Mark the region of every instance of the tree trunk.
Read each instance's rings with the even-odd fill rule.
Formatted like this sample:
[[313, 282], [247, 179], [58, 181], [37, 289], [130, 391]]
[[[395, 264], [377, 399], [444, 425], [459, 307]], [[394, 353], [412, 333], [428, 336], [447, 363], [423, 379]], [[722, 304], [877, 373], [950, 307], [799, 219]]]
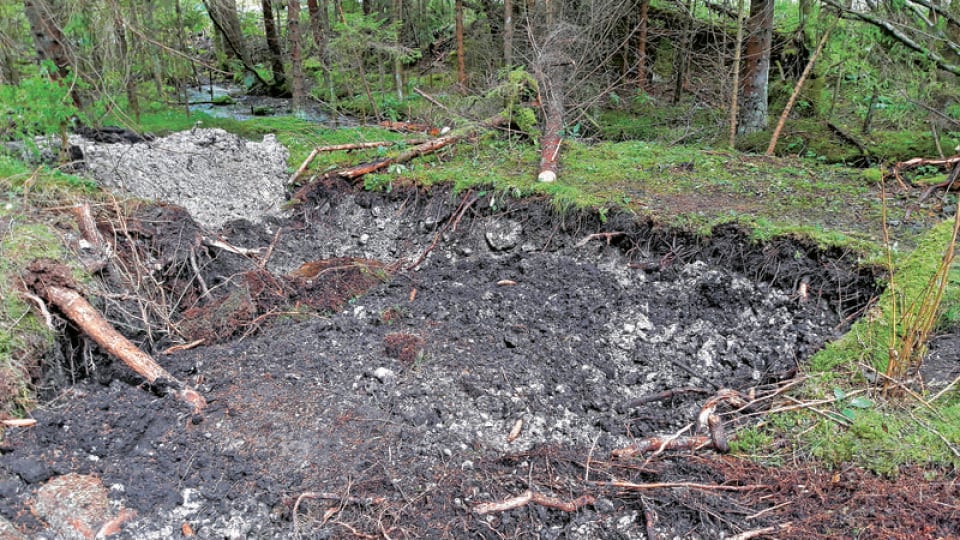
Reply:
[[294, 115], [298, 116], [302, 114], [304, 98], [305, 98], [304, 81], [302, 70], [302, 56], [301, 52], [302, 44], [301, 36], [299, 27], [300, 5], [299, 0], [288, 0], [288, 33], [291, 67], [291, 73], [292, 107]]
[[[689, 0], [686, 17], [683, 26], [683, 34], [680, 47], [677, 51], [675, 62], [676, 75], [674, 92], [672, 100], [673, 104], [678, 104], [682, 96], [684, 84], [686, 80], [689, 63], [689, 52], [694, 30], [694, 4], [695, 0]], [[767, 0], [771, 2], [774, 0]]]
[[742, 15], [744, 0], [738, 0], [737, 9], [737, 31], [735, 45], [735, 52], [733, 64], [733, 74], [731, 78], [731, 104], [729, 134], [729, 146], [734, 149], [736, 142], [736, 135], [738, 111], [740, 62], [741, 62], [743, 39], [743, 20]]
[[275, 93], [278, 88], [263, 79], [252, 64], [243, 43], [243, 38], [236, 6], [235, 0], [203, 0], [203, 3], [216, 30], [216, 34], [222, 38], [228, 52], [240, 60], [247, 75], [253, 78], [271, 93]]
[[394, 70], [394, 77], [395, 89], [398, 100], [402, 102], [404, 98], [403, 87], [402, 64], [401, 58], [399, 52], [402, 47], [402, 42], [401, 38], [403, 23], [403, 19], [402, 15], [403, 9], [403, 4], [402, 0], [394, 0], [394, 21], [398, 28], [397, 29], [396, 41], [397, 51], [394, 56], [393, 66]]
[[504, 0], [504, 26], [503, 37], [504, 49], [503, 53], [504, 59], [504, 67], [511, 68], [513, 61], [513, 39], [514, 35], [513, 12], [513, 7], [512, 0]]
[[768, 79], [773, 28], [774, 0], [756, 0], [751, 3], [750, 16], [747, 22], [748, 35], [741, 84], [742, 102], [738, 130], [741, 135], [753, 133], [764, 130], [767, 125], [768, 103]]
[[467, 85], [467, 77], [465, 67], [465, 58], [464, 60], [465, 51], [463, 30], [463, 4], [462, 0], [455, 0], [455, 29], [458, 69], [457, 74], [457, 80], [464, 91]]
[[273, 8], [271, 0], [262, 0], [261, 5], [264, 23], [265, 36], [272, 66], [273, 81], [274, 85], [283, 85], [285, 80], [282, 58], [282, 51], [280, 47], [276, 26], [276, 22]]
[[326, 12], [321, 13], [321, 8], [317, 0], [307, 0], [307, 4], [310, 21], [310, 28], [314, 43], [322, 57], [323, 44], [325, 39], [325, 26], [321, 18], [326, 18]]
[[[50, 75], [57, 80], [63, 80], [69, 78], [71, 65], [64, 44], [64, 37], [60, 27], [53, 18], [53, 4], [42, 0], [24, 0], [24, 10], [30, 26], [38, 56], [40, 60], [51, 60], [58, 70]], [[78, 109], [82, 109], [82, 102], [74, 87], [70, 92], [71, 98]]]
[[217, 33], [224, 39], [225, 51], [228, 56], [242, 60], [246, 66], [248, 59], [244, 45], [243, 37], [235, 0], [202, 0], [205, 6]]
[[110, 7], [113, 12], [113, 23], [115, 36], [119, 45], [120, 61], [120, 73], [124, 80], [124, 85], [129, 107], [132, 111], [137, 122], [140, 120], [140, 109], [136, 91], [136, 78], [132, 69], [125, 24], [124, 23], [122, 14], [119, 6], [115, 0], [110, 0]]
[[637, 70], [638, 74], [637, 81], [638, 90], [646, 91], [647, 85], [647, 51], [648, 29], [648, 20], [649, 0], [641, 0], [640, 9], [640, 17], [638, 33], [638, 45], [637, 49], [638, 63]]
[[770, 156], [774, 155], [775, 148], [779, 137], [787, 118], [799, 95], [804, 83], [811, 72], [831, 32], [840, 19], [839, 15], [830, 27], [826, 29], [817, 46], [795, 86], [795, 88], [788, 101], [781, 115], [772, 135], [770, 142], [766, 151], [766, 155]]

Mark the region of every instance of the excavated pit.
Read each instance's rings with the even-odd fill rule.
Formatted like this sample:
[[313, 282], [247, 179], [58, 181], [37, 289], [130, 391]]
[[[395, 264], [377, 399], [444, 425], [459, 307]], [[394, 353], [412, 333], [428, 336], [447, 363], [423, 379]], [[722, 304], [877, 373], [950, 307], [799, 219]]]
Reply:
[[[558, 213], [543, 200], [514, 200], [508, 193], [410, 189], [371, 194], [335, 180], [319, 186], [304, 204], [282, 215], [226, 222], [219, 231], [203, 227], [177, 206], [147, 204], [130, 214], [116, 240], [117, 262], [108, 266], [97, 286], [103, 311], [175, 376], [195, 386], [210, 403], [201, 417], [146, 388], [129, 370], [77, 335], [63, 345], [64, 367], [50, 370], [53, 399], [33, 414], [39, 423], [29, 430], [8, 431], [0, 449], [0, 514], [29, 536], [72, 536], [76, 520], [56, 520], [41, 511], [48, 486], [59, 479], [98, 478], [109, 503], [88, 521], [95, 531], [107, 518], [121, 516], [120, 538], [170, 538], [190, 532], [202, 538], [499, 537], [533, 534], [543, 538], [645, 538], [649, 527], [667, 536], [714, 538], [767, 524], [763, 518], [744, 523], [743, 516], [775, 505], [756, 498], [751, 508], [720, 493], [668, 491], [639, 494], [610, 485], [610, 480], [723, 482], [716, 468], [687, 453], [663, 455], [652, 463], [613, 460], [610, 453], [642, 437], [673, 433], [694, 421], [704, 402], [723, 388], [760, 393], [794, 376], [811, 354], [842, 333], [876, 293], [874, 275], [856, 265], [856, 255], [785, 237], [760, 246], [734, 227], [721, 228], [705, 240], [621, 214]], [[144, 261], [157, 286], [150, 298], [173, 298], [165, 331], [123, 287], [134, 260]], [[593, 501], [573, 512], [536, 504], [480, 516], [475, 505], [504, 500], [529, 490], [569, 502], [588, 495]], [[720, 408], [728, 431], [751, 421], [746, 412]], [[244, 256], [210, 244], [217, 232], [229, 245], [261, 251]], [[198, 336], [205, 344], [186, 350], [161, 351]]]

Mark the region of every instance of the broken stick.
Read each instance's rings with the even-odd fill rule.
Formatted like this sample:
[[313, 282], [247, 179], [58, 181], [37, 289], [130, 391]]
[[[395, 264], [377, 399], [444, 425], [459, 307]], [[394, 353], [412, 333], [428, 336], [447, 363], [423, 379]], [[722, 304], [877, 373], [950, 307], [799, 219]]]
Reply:
[[377, 172], [387, 168], [391, 165], [406, 163], [415, 158], [435, 152], [443, 148], [475, 135], [482, 129], [490, 129], [504, 125], [508, 121], [503, 115], [497, 115], [478, 124], [474, 124], [451, 131], [447, 135], [433, 139], [404, 151], [394, 156], [377, 161], [329, 172], [305, 185], [295, 192], [290, 202], [295, 204], [304, 202], [317, 185], [324, 181], [337, 176], [351, 180], [357, 179], [365, 175]]
[[528, 490], [522, 494], [499, 502], [485, 503], [478, 504], [474, 507], [474, 511], [478, 514], [482, 515], [497, 512], [501, 512], [510, 510], [524, 506], [529, 503], [533, 503], [567, 512], [575, 512], [584, 506], [595, 503], [595, 498], [590, 495], [585, 495], [569, 502], [537, 493]]
[[192, 407], [198, 415], [206, 405], [205, 399], [197, 392], [178, 380], [155, 361], [151, 356], [144, 352], [117, 331], [81, 294], [69, 287], [69, 269], [58, 263], [48, 260], [39, 260], [31, 264], [32, 282], [38, 293], [62, 311], [66, 316], [109, 353], [115, 356], [141, 376], [150, 384], [162, 386], [165, 390]]
[[315, 147], [308, 156], [291, 176], [288, 180], [288, 184], [292, 184], [301, 174], [303, 174], [319, 153], [339, 151], [347, 151], [369, 149], [399, 145], [419, 145], [428, 142], [424, 139], [416, 139], [405, 141], [384, 141], [353, 143], [330, 145]]

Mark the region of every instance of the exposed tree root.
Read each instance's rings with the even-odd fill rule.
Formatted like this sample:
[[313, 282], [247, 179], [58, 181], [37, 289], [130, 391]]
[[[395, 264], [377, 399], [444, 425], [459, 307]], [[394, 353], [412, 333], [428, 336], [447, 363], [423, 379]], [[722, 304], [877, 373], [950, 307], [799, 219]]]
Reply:
[[116, 357], [153, 385], [158, 385], [192, 407], [195, 413], [200, 413], [206, 405], [205, 399], [197, 392], [173, 376], [157, 363], [152, 357], [141, 350], [115, 329], [82, 295], [72, 288], [69, 269], [57, 262], [48, 260], [39, 260], [30, 265], [31, 276], [28, 285], [33, 287], [38, 294], [60, 309], [66, 316], [109, 353]]
[[478, 504], [474, 508], [474, 512], [481, 515], [498, 512], [506, 511], [521, 507], [531, 503], [561, 510], [567, 512], [574, 512], [585, 506], [595, 503], [595, 498], [590, 495], [585, 495], [571, 501], [565, 501], [528, 490], [522, 494], [499, 502]]

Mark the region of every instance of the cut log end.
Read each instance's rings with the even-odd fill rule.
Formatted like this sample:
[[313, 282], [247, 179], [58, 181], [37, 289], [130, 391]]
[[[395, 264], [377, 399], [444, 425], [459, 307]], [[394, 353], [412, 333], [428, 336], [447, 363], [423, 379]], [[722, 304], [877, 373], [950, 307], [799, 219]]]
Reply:
[[557, 177], [556, 173], [550, 170], [545, 170], [538, 175], [538, 182], [551, 183], [556, 181]]
[[188, 388], [184, 388], [175, 393], [178, 399], [192, 407], [194, 414], [201, 414], [207, 403], [203, 396], [193, 389]]

